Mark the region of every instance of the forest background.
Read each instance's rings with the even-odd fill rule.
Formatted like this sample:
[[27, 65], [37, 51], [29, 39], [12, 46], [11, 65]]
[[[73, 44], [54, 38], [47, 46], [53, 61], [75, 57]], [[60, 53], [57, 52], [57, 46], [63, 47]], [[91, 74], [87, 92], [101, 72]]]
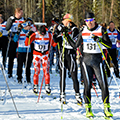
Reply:
[[[116, 27], [120, 26], [120, 0], [0, 0], [0, 13], [1, 13], [5, 16], [5, 20], [7, 20], [9, 16], [14, 15], [14, 12], [15, 8], [20, 7], [24, 10], [24, 16], [25, 18], [30, 17], [32, 18], [34, 22], [46, 22], [48, 27], [51, 25], [51, 21], [53, 17], [56, 17], [60, 19], [61, 22], [63, 16], [67, 13], [69, 13], [73, 15], [73, 22], [79, 27], [81, 23], [84, 23], [85, 12], [87, 11], [91, 11], [94, 12], [96, 21], [101, 24], [102, 23], [106, 23], [108, 26], [108, 24], [111, 20], [115, 22]], [[44, 14], [44, 18], [43, 19], [43, 14]], [[43, 12], [44, 9], [44, 13]]]

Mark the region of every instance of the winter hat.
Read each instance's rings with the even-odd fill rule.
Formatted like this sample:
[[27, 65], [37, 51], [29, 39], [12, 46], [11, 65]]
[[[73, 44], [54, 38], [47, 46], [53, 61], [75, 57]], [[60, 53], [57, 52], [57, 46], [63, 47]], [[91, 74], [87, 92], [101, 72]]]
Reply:
[[87, 12], [85, 15], [85, 19], [90, 18], [94, 18], [95, 17], [93, 13], [91, 12]]
[[71, 14], [67, 13], [63, 18], [63, 20], [73, 21], [71, 20], [73, 20], [73, 16]]
[[46, 33], [46, 28], [43, 24], [41, 27], [40, 25], [40, 33], [41, 35], [45, 35]]

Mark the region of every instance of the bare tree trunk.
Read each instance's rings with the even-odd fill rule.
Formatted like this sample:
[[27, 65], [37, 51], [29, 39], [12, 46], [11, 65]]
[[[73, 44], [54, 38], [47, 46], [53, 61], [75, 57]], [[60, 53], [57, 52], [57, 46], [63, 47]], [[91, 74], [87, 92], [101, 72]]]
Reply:
[[79, 14], [79, 1], [75, 1], [78, 3], [77, 6], [76, 13], [76, 17], [77, 23], [76, 21], [78, 27], [79, 25], [78, 14]]
[[34, 0], [31, 0], [31, 12], [30, 10], [31, 14], [30, 16], [32, 19], [33, 14], [32, 11], [33, 13], [32, 9], [33, 5], [32, 7], [33, 3], [32, 5], [33, 1]]
[[113, 10], [114, 0], [112, 0], [111, 3], [110, 16], [110, 22], [112, 20]]
[[25, 19], [27, 16], [27, 0], [25, 0]]
[[43, 24], [45, 21], [45, 2], [46, 1], [42, 0], [43, 10], [42, 17], [43, 15]]
[[27, 3], [28, 9], [28, 16], [26, 17], [31, 17], [31, 0], [28, 0], [28, 5]]
[[93, 10], [95, 14], [96, 4], [96, 0], [93, 0]]
[[103, 24], [105, 21], [105, 8], [104, 10], [105, 6], [105, 2], [106, 1], [102, 0], [102, 20]]
[[7, 0], [4, 0], [4, 4], [5, 12], [5, 20], [6, 18], [7, 13], [6, 15], [7, 12], [6, 11], [7, 5]]

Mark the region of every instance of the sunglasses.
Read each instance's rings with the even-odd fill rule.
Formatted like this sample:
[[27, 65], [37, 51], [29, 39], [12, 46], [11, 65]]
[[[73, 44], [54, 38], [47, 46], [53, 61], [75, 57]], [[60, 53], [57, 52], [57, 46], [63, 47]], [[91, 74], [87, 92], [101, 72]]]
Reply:
[[89, 22], [90, 21], [91, 22], [95, 19], [93, 18], [89, 19], [85, 19], [85, 22]]

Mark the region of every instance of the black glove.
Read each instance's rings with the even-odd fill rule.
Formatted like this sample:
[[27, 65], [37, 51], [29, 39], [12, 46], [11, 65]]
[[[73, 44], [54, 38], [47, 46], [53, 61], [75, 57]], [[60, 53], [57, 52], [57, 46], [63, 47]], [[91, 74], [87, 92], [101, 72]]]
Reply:
[[59, 24], [57, 28], [59, 32], [63, 32], [65, 28], [65, 26], [61, 24], [60, 25]]
[[21, 27], [18, 27], [17, 34], [19, 35], [22, 29]]
[[11, 22], [15, 22], [15, 18], [16, 17], [12, 16], [9, 18], [13, 21]]
[[101, 40], [103, 39], [99, 37], [94, 35], [93, 33], [92, 35], [92, 39], [93, 37], [94, 41], [99, 42], [103, 41]]
[[64, 27], [63, 32], [63, 34], [67, 35], [68, 33], [68, 27]]
[[34, 32], [30, 30], [27, 34], [26, 37], [30, 38], [28, 37], [31, 36]]

